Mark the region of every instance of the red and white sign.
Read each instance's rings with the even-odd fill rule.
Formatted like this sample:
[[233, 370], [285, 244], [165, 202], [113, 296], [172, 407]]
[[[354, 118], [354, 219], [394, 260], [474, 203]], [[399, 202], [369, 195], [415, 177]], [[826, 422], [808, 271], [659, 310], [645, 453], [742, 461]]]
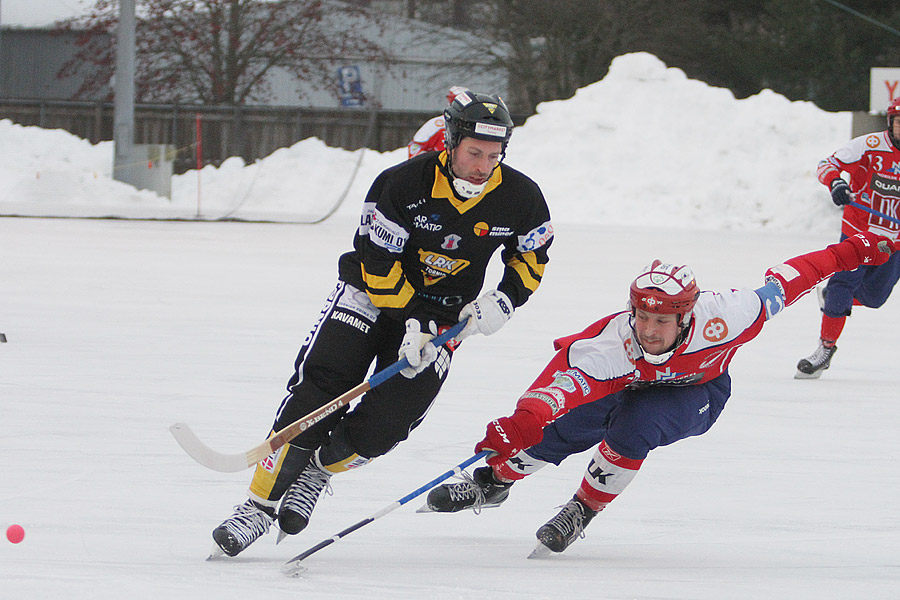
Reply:
[[888, 106], [892, 100], [900, 96], [900, 68], [872, 68], [870, 71], [870, 113], [875, 114], [885, 114]]

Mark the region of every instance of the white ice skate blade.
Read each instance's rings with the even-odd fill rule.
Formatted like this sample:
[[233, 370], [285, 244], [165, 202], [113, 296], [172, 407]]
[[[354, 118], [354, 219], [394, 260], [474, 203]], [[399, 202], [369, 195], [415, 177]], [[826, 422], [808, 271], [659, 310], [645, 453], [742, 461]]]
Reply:
[[794, 375], [794, 379], [817, 379], [821, 376], [824, 369], [821, 369], [811, 374], [804, 373], [798, 370]]
[[208, 561], [218, 560], [220, 558], [226, 556], [223, 550], [215, 543], [209, 555], [206, 559]]
[[538, 559], [545, 558], [551, 555], [552, 551], [546, 546], [542, 543], [538, 542], [538, 543], [532, 551], [527, 558], [530, 559]]
[[288, 561], [282, 565], [281, 570], [282, 574], [288, 577], [296, 578], [308, 571], [308, 568], [302, 565], [298, 562], [294, 562]]
[[[448, 514], [453, 514], [460, 513], [472, 510], [471, 508], [465, 509], [460, 511], [456, 511], [456, 513], [450, 512], [435, 511], [426, 503], [420, 507], [414, 512], [419, 513], [425, 513]], [[498, 508], [503, 503], [494, 503], [490, 504], [483, 504], [479, 509], [487, 509]]]
[[288, 534], [283, 531], [279, 529], [278, 532], [276, 541], [276, 545], [280, 544], [285, 537], [287, 537]]

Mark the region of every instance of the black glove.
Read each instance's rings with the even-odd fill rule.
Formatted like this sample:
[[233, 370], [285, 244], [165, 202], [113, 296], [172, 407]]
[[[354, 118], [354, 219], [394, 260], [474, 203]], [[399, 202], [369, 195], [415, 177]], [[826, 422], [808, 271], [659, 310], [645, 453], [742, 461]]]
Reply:
[[852, 200], [849, 186], [843, 178], [837, 177], [831, 182], [830, 191], [833, 203], [837, 206], [843, 206], [849, 204]]

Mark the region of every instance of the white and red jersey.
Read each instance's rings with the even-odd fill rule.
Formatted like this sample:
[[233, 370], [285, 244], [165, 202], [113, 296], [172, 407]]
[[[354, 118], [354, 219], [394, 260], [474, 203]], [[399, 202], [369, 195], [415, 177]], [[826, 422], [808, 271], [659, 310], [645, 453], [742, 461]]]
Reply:
[[408, 146], [409, 159], [425, 152], [434, 151], [442, 151], [445, 149], [444, 145], [445, 125], [443, 116], [439, 116], [431, 119], [422, 125], [414, 135]]
[[665, 362], [653, 364], [644, 358], [631, 323], [631, 311], [610, 315], [593, 324], [580, 333], [556, 340], [554, 344], [558, 352], [532, 385], [519, 399], [516, 407], [532, 413], [546, 425], [575, 407], [628, 388], [665, 384], [670, 385], [688, 385], [706, 382], [724, 373], [737, 350], [760, 333], [768, 314], [759, 293], [765, 294], [762, 288], [758, 292], [750, 289], [734, 290], [722, 293], [702, 292], [694, 308], [693, 319], [685, 339]]
[[[857, 137], [820, 162], [817, 170], [818, 180], [830, 188], [831, 182], [845, 171], [849, 174], [851, 191], [855, 194], [857, 202], [896, 219], [900, 219], [900, 151], [892, 143], [886, 130]], [[900, 225], [867, 212], [859, 208], [848, 205], [843, 211], [842, 233], [850, 236], [865, 230], [896, 240], [900, 231]]]

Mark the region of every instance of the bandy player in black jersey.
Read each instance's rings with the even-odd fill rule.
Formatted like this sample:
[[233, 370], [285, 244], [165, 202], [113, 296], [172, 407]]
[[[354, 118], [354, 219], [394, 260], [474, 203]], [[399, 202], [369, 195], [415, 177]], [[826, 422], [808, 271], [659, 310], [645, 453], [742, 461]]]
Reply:
[[[339, 257], [339, 280], [300, 350], [272, 430], [277, 432], [363, 382], [373, 362], [377, 372], [405, 357], [411, 366], [366, 393], [352, 410], [341, 408], [290, 441], [256, 467], [246, 501], [212, 533], [216, 543], [223, 553], [234, 557], [267, 531], [276, 519], [281, 532], [294, 535], [306, 527], [317, 500], [333, 474], [359, 467], [391, 450], [421, 422], [446, 379], [455, 347], [470, 334], [494, 334], [540, 286], [553, 236], [549, 211], [538, 184], [502, 162], [514, 126], [507, 108], [500, 96], [462, 91], [445, 111], [445, 151], [425, 153], [382, 172], [368, 191], [351, 251]], [[498, 248], [504, 267], [500, 281], [483, 293], [487, 265]], [[455, 339], [437, 349], [426, 341], [465, 318], [470, 321]]]

